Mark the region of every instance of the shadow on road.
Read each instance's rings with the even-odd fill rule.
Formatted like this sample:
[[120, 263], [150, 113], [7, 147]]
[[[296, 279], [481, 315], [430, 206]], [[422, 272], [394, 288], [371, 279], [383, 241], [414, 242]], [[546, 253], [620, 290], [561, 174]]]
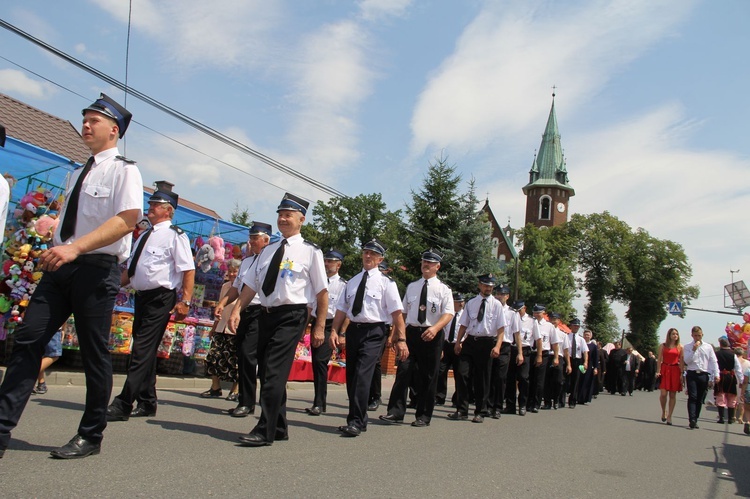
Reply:
[[167, 430], [180, 431], [188, 433], [205, 435], [220, 440], [236, 443], [239, 435], [237, 431], [229, 431], [214, 427], [187, 423], [149, 419], [146, 424], [157, 425]]

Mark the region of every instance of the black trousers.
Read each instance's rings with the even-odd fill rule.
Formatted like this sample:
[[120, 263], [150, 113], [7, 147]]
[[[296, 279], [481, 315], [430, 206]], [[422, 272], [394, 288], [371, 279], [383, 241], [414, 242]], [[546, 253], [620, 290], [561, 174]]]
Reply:
[[503, 342], [501, 348], [499, 357], [492, 359], [491, 372], [489, 408], [498, 410], [502, 409], [504, 399], [506, 390], [506, 385], [508, 377], [509, 365], [511, 361], [511, 344], [507, 342]]
[[286, 386], [294, 359], [297, 344], [306, 326], [307, 314], [306, 304], [277, 307], [269, 311], [262, 310], [259, 318], [258, 353], [261, 415], [257, 424], [251, 433], [260, 435], [270, 442], [288, 435], [286, 415]]
[[239, 324], [237, 328], [236, 337], [238, 356], [238, 406], [244, 406], [255, 409], [256, 401], [258, 370], [259, 319], [261, 314], [261, 305], [250, 305], [241, 312]]
[[327, 390], [328, 376], [328, 369], [332, 354], [332, 348], [329, 341], [333, 319], [326, 319], [324, 329], [324, 341], [322, 345], [318, 347], [311, 347], [311, 353], [313, 376], [314, 395], [313, 406], [320, 407], [324, 412], [326, 409]]
[[583, 365], [583, 358], [571, 358], [572, 370], [568, 378], [568, 403], [569, 407], [575, 407], [578, 401], [578, 397], [579, 387], [582, 376], [579, 366]]
[[558, 404], [564, 380], [564, 358], [559, 355], [559, 362], [557, 366], [554, 366], [554, 354], [551, 354], [546, 373], [545, 386], [545, 405], [549, 407], [554, 404]]
[[479, 337], [470, 335], [464, 340], [459, 359], [459, 370], [456, 378], [457, 394], [457, 411], [467, 416], [468, 412], [469, 383], [473, 383], [473, 388], [475, 404], [475, 415], [481, 415], [486, 413], [488, 409], [491, 367], [492, 361], [491, 352], [496, 343], [496, 337]]
[[445, 334], [442, 330], [430, 341], [425, 341], [420, 338], [426, 328], [422, 327], [406, 326], [406, 341], [409, 352], [409, 357], [400, 363], [392, 390], [388, 405], [388, 413], [402, 420], [406, 411], [406, 401], [409, 385], [413, 382], [416, 395], [416, 418], [429, 423], [434, 411], [441, 352]]
[[126, 380], [121, 392], [113, 401], [113, 405], [125, 413], [130, 414], [134, 401], [148, 410], [155, 411], [157, 406], [156, 381], [157, 352], [170, 318], [170, 311], [174, 308], [176, 300], [176, 291], [160, 287], [152, 290], [137, 292], [135, 297], [133, 331], [133, 345], [130, 357]]
[[349, 400], [349, 409], [347, 417], [347, 424], [363, 429], [367, 427], [367, 409], [371, 385], [375, 366], [381, 354], [385, 339], [386, 327], [384, 323], [356, 323], [350, 322], [346, 332], [346, 376], [347, 392]]
[[458, 357], [455, 352], [454, 348], [455, 344], [444, 340], [442, 351], [442, 357], [440, 361], [439, 371], [436, 392], [436, 401], [442, 403], [446, 402], [448, 389], [448, 371], [452, 370], [454, 374], [454, 387], [458, 369]]
[[542, 361], [540, 365], [536, 367], [536, 361], [537, 353], [531, 351], [529, 361], [530, 366], [529, 387], [529, 396], [527, 402], [527, 409], [539, 408], [543, 402], [547, 368], [551, 358], [548, 352], [544, 351], [542, 357]]
[[636, 373], [634, 369], [632, 369], [629, 371], [625, 370], [626, 384], [627, 392], [631, 395], [635, 388], [636, 377]]
[[84, 255], [87, 259], [63, 265], [57, 271], [45, 273], [31, 299], [22, 324], [15, 330], [13, 350], [0, 391], [0, 449], [6, 449], [10, 440], [10, 433], [19, 421], [38, 375], [45, 346], [72, 313], [75, 319], [87, 387], [85, 409], [78, 428], [78, 434], [90, 441], [100, 442], [107, 424], [106, 413], [112, 388], [112, 362], [108, 346], [115, 298], [119, 289], [120, 273], [115, 257], [99, 259], [97, 255]]
[[709, 374], [705, 372], [699, 374], [695, 371], [688, 370], [686, 373], [686, 383], [688, 395], [687, 408], [690, 421], [696, 422], [700, 416], [701, 411], [708, 387], [709, 379]]
[[349, 410], [346, 423], [362, 429], [367, 427], [367, 407], [370, 399], [371, 387], [376, 366], [381, 358], [386, 339], [386, 325], [382, 323], [367, 324], [363, 323], [350, 323], [346, 332], [346, 369], [347, 391], [349, 402]]
[[517, 347], [513, 346], [511, 350], [510, 365], [506, 393], [506, 406], [516, 408], [516, 395], [517, 393], [518, 405], [519, 408], [527, 408], [528, 404], [530, 363], [529, 359], [530, 353], [530, 347], [522, 347], [523, 363], [520, 365], [517, 364]]
[[386, 324], [386, 331], [382, 343], [380, 352], [373, 372], [373, 376], [370, 388], [369, 403], [372, 403], [376, 401], [380, 402], [382, 399], [382, 365], [381, 367], [382, 358], [384, 354], [388, 336], [390, 335], [391, 325]]

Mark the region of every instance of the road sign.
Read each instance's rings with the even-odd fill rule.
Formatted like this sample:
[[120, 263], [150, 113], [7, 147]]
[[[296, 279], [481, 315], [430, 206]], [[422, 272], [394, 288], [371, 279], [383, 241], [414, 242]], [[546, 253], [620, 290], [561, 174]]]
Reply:
[[668, 309], [669, 313], [672, 315], [681, 315], [683, 311], [682, 303], [680, 302], [669, 302]]

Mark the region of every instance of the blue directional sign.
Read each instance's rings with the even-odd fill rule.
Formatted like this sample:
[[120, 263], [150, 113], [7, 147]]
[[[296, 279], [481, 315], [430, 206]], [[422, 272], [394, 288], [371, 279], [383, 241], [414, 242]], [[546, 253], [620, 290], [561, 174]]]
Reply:
[[681, 315], [683, 311], [682, 303], [680, 302], [669, 302], [668, 306], [668, 310], [671, 315]]

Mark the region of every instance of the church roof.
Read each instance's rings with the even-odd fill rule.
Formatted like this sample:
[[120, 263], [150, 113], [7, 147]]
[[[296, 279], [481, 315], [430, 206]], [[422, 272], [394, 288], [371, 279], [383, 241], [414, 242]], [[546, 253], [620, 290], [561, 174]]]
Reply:
[[569, 183], [567, 171], [561, 143], [561, 138], [557, 122], [555, 109], [554, 94], [552, 104], [539, 150], [533, 161], [529, 174], [529, 183], [522, 188], [525, 194], [531, 187], [543, 187], [547, 186], [560, 188], [570, 191], [570, 197], [576, 193]]

